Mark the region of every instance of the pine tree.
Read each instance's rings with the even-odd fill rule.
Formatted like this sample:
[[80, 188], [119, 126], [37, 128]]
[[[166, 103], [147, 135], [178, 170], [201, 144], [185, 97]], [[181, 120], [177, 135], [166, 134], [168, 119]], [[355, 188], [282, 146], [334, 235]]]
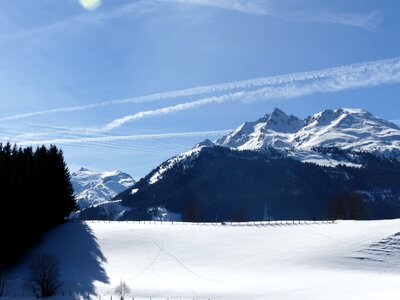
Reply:
[[65, 162], [62, 151], [53, 146], [48, 149], [44, 146], [38, 147], [35, 151], [30, 147], [23, 149], [8, 143], [4, 145], [0, 143], [0, 221], [2, 240], [2, 244], [8, 247], [0, 247], [0, 260], [5, 268], [20, 256], [49, 229], [65, 220], [77, 208], [70, 179], [69, 171]]

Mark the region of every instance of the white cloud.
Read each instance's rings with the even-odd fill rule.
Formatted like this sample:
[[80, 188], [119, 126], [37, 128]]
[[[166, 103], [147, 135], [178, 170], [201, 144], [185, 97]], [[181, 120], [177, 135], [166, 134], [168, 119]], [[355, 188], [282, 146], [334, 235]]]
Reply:
[[[398, 78], [400, 71], [400, 57], [395, 58], [366, 62], [358, 64], [354, 64], [314, 71], [258, 78], [240, 81], [210, 85], [143, 96], [125, 99], [119, 99], [79, 106], [65, 107], [46, 110], [30, 112], [8, 116], [0, 117], [0, 121], [15, 120], [35, 116], [66, 112], [80, 111], [98, 107], [103, 107], [112, 105], [158, 101], [188, 96], [193, 96], [205, 94], [222, 93], [229, 91], [244, 91], [261, 87], [274, 86], [280, 86], [297, 83], [328, 79], [346, 81], [347, 76], [351, 80], [368, 78], [368, 82], [363, 82], [363, 87], [386, 83], [398, 82]], [[127, 118], [132, 120], [141, 118], [149, 114], [146, 112], [141, 112], [135, 117]], [[175, 111], [184, 109], [187, 104], [177, 105]], [[159, 114], [165, 114], [165, 108], [157, 110]], [[212, 101], [207, 98], [206, 102]], [[348, 84], [352, 83], [349, 80]], [[201, 103], [203, 100], [196, 103]]]
[[380, 22], [381, 18], [381, 14], [377, 12], [371, 12], [367, 14], [344, 13], [340, 14], [334, 14], [329, 12], [325, 12], [311, 18], [315, 21], [323, 23], [329, 23], [338, 24], [356, 27], [362, 28], [368, 30], [373, 30], [377, 28]]
[[371, 87], [384, 84], [400, 83], [400, 58], [388, 60], [352, 65], [313, 72], [294, 74], [272, 78], [266, 80], [261, 78], [248, 81], [248, 85], [243, 84], [243, 82], [236, 83], [232, 83], [232, 89], [246, 87], [265, 86], [254, 90], [244, 90], [217, 96], [209, 97], [193, 101], [165, 107], [153, 110], [143, 111], [116, 119], [99, 128], [88, 129], [89, 132], [104, 131], [109, 131], [124, 125], [125, 123], [148, 117], [168, 114], [195, 108], [209, 104], [240, 100], [245, 101], [264, 101], [270, 99], [291, 98], [318, 93], [334, 92], [356, 88]]
[[78, 144], [83, 143], [102, 142], [142, 140], [160, 139], [179, 138], [193, 137], [210, 136], [221, 136], [228, 133], [232, 131], [231, 129], [227, 130], [202, 131], [192, 132], [167, 133], [153, 134], [136, 135], [118, 136], [104, 136], [96, 137], [74, 138], [65, 138], [42, 140], [37, 140], [18, 142], [17, 144], [20, 146], [57, 144]]
[[234, 100], [242, 98], [245, 92], [238, 92], [236, 93], [219, 96], [216, 96], [205, 98], [198, 100], [179, 104], [158, 109], [153, 110], [143, 111], [130, 115], [125, 116], [117, 119], [107, 124], [103, 127], [98, 129], [94, 129], [94, 131], [109, 131], [119, 127], [125, 124], [125, 123], [151, 116], [163, 115], [181, 111], [195, 108], [209, 104], [214, 103], [220, 103]]
[[322, 12], [313, 12], [289, 10], [284, 11], [276, 8], [274, 4], [279, 2], [272, 0], [158, 0], [165, 2], [173, 2], [177, 3], [201, 6], [207, 6], [236, 11], [242, 13], [277, 17], [289, 21], [314, 22], [337, 24], [356, 27], [368, 30], [373, 30], [379, 25], [381, 15], [375, 11], [364, 14], [360, 13], [339, 13], [330, 11]]
[[[13, 30], [13, 32], [5, 35], [0, 35], [0, 39], [9, 39], [22, 38], [38, 34], [53, 34], [68, 30], [73, 30], [77, 26], [91, 24], [93, 25], [100, 24], [108, 20], [125, 17], [138, 17], [161, 11], [162, 13], [163, 9], [159, 4], [171, 3], [197, 6], [212, 7], [234, 11], [241, 13], [263, 16], [272, 16], [288, 21], [330, 23], [356, 27], [368, 30], [375, 30], [381, 20], [381, 13], [374, 11], [366, 13], [346, 12], [342, 13], [329, 11], [315, 11], [278, 9], [275, 4], [280, 2], [273, 0], [139, 0], [137, 1], [125, 4], [113, 9], [105, 10], [90, 14], [81, 14], [64, 19], [39, 27], [28, 29]], [[4, 22], [9, 17], [0, 14], [0, 22]]]
[[[283, 75], [282, 76], [268, 77], [201, 87], [165, 93], [130, 99], [109, 101], [90, 105], [92, 107], [131, 102], [160, 100], [185, 95], [194, 95], [207, 93], [233, 91], [220, 95], [207, 97], [192, 101], [151, 110], [143, 111], [121, 117], [111, 121], [103, 126], [95, 128], [61, 128], [64, 136], [66, 132], [73, 135], [80, 134], [90, 134], [110, 131], [122, 126], [127, 123], [147, 117], [151, 117], [179, 112], [211, 104], [233, 101], [266, 101], [272, 99], [286, 99], [318, 93], [336, 92], [349, 89], [371, 87], [378, 85], [400, 83], [400, 57], [386, 60], [374, 61], [309, 72]], [[113, 140], [154, 138], [161, 135], [144, 135], [140, 136], [116, 137], [97, 137], [57, 138], [47, 141], [49, 143], [67, 143], [98, 141], [109, 141]], [[87, 109], [88, 106], [64, 108], [64, 110], [72, 110]], [[46, 141], [29, 141], [21, 144], [42, 144]], [[25, 135], [25, 139], [30, 137]]]
[[208, 6], [237, 11], [241, 13], [253, 14], [262, 15], [268, 15], [274, 13], [269, 10], [267, 5], [269, 1], [265, 0], [266, 1], [259, 1], [255, 0], [251, 1], [243, 0], [159, 0], [165, 2], [173, 2], [185, 4], [204, 6]]
[[[47, 43], [49, 35], [64, 34], [79, 31], [76, 29], [84, 29], [89, 26], [95, 26], [100, 25], [109, 20], [120, 18], [134, 18], [144, 16], [155, 12], [159, 7], [159, 0], [139, 0], [134, 2], [122, 5], [112, 9], [87, 13], [83, 13], [65, 18], [42, 26], [26, 28], [22, 28], [18, 26], [9, 26], [11, 29], [2, 34], [0, 30], [0, 41], [7, 42], [11, 42], [17, 39], [25, 39], [34, 37], [41, 38], [44, 36]], [[7, 16], [2, 17], [0, 13], [0, 22], [4, 23], [3, 21]]]

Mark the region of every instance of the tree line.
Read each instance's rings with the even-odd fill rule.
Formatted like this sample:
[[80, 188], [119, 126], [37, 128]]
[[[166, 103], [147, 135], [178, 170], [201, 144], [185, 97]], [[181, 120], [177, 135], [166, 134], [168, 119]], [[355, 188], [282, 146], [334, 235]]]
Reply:
[[31, 147], [22, 148], [8, 144], [0, 144], [0, 219], [1, 237], [0, 258], [0, 271], [5, 269], [25, 253], [45, 232], [63, 221], [77, 208], [70, 179], [70, 175], [63, 156], [63, 152], [55, 146], [46, 147], [42, 146], [35, 149]]

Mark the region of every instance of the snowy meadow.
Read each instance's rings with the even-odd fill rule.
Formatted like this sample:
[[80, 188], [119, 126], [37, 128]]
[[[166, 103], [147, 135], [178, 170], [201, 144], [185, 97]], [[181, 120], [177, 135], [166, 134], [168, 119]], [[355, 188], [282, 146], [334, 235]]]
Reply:
[[381, 221], [338, 221], [334, 223], [310, 222], [271, 222], [220, 224], [161, 223], [115, 222], [103, 222], [69, 223], [61, 225], [44, 236], [41, 244], [25, 258], [13, 271], [7, 288], [9, 296], [22, 297], [22, 281], [28, 265], [35, 253], [46, 252], [55, 254], [60, 260], [61, 279], [63, 283], [55, 299], [87, 298], [96, 299], [117, 299], [113, 289], [123, 279], [132, 290], [125, 299], [292, 299], [392, 299], [400, 290], [399, 279], [400, 255], [400, 220]]

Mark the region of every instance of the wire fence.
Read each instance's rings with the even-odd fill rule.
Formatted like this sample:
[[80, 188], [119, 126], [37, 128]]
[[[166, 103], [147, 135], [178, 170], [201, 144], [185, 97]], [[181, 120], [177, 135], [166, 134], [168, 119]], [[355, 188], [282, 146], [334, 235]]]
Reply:
[[216, 226], [268, 226], [291, 225], [305, 225], [320, 224], [318, 225], [327, 224], [337, 224], [336, 220], [277, 220], [257, 221], [235, 222], [194, 222], [174, 221], [158, 220], [136, 221], [130, 221], [108, 220], [77, 220], [73, 222], [88, 223], [110, 223], [137, 224], [148, 225], [152, 224], [159, 225], [165, 224], [172, 225], [181, 225]]
[[[62, 299], [68, 300], [72, 299], [77, 300], [121, 300], [121, 297], [117, 295], [102, 295], [94, 293], [83, 293], [63, 292], [61, 293], [57, 293], [49, 299], [55, 300]], [[202, 297], [142, 297], [138, 297], [127, 295], [122, 299], [127, 300], [217, 300], [216, 298]], [[2, 296], [0, 296], [0, 299], [4, 300], [8, 300], [25, 299], [23, 300], [38, 299], [34, 296], [26, 293], [20, 292], [15, 293], [6, 293]]]

